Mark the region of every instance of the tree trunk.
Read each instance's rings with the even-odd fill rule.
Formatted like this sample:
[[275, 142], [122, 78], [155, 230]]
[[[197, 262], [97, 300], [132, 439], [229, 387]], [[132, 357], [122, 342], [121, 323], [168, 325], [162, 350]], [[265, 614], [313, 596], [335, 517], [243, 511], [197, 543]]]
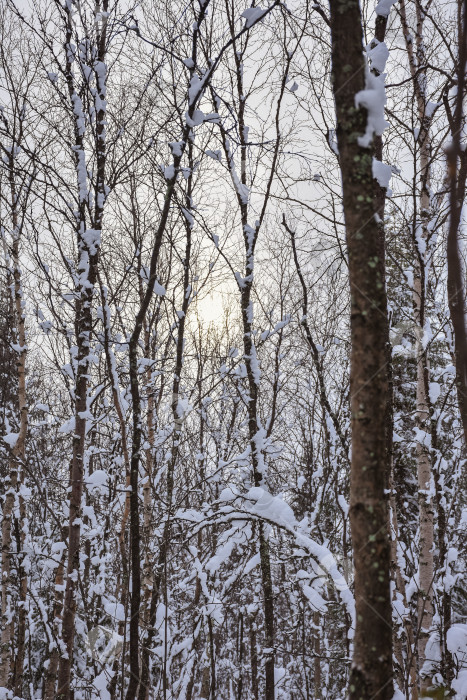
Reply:
[[[95, 204], [91, 224], [93, 236], [87, 237], [86, 224], [90, 201], [87, 181], [83, 181], [83, 169], [86, 165], [86, 155], [84, 143], [84, 129], [78, 105], [83, 105], [76, 89], [73, 67], [74, 63], [72, 6], [70, 2], [65, 8], [65, 48], [66, 60], [65, 73], [70, 101], [73, 110], [75, 143], [74, 147], [78, 197], [77, 236], [78, 262], [77, 269], [80, 273], [76, 287], [75, 328], [77, 350], [75, 394], [75, 422], [70, 480], [68, 551], [67, 571], [62, 624], [62, 639], [67, 653], [61, 655], [58, 677], [57, 700], [69, 700], [75, 629], [76, 604], [76, 590], [79, 576], [82, 499], [86, 432], [88, 388], [91, 363], [90, 357], [93, 320], [93, 305], [94, 289], [96, 285], [103, 214], [106, 197], [105, 173], [106, 153], [105, 143], [106, 99], [106, 84], [107, 74], [104, 61], [106, 49], [106, 19], [102, 19], [102, 27], [97, 42], [97, 58], [94, 68], [96, 87], [94, 98], [96, 106], [96, 135], [95, 148], [97, 176], [95, 188]], [[108, 0], [104, 0], [102, 7], [105, 14], [108, 9]]]
[[[467, 2], [458, 4], [458, 22], [459, 50], [457, 75], [458, 81], [454, 114], [451, 121], [452, 142], [448, 152], [448, 172], [450, 191], [450, 214], [447, 247], [448, 281], [447, 285], [449, 309], [454, 331], [457, 398], [463, 428], [465, 445], [467, 446], [467, 336], [465, 324], [465, 299], [464, 276], [459, 250], [459, 231], [461, 216], [466, 190], [467, 166], [467, 153], [461, 142], [466, 82], [464, 68], [467, 58]], [[448, 110], [449, 105], [446, 99]]]
[[349, 260], [349, 270], [351, 294], [351, 372], [350, 377], [352, 428], [352, 448], [350, 514], [355, 570], [356, 625], [349, 689], [350, 700], [374, 697], [391, 700], [393, 696], [392, 665], [392, 623], [390, 591], [390, 546], [388, 532], [388, 512], [385, 488], [388, 476], [386, 429], [386, 407], [388, 399], [387, 362], [387, 304], [383, 270], [380, 258], [380, 233], [373, 196], [372, 151], [358, 142], [367, 130], [367, 109], [356, 106], [355, 95], [365, 89], [365, 63], [362, 50], [362, 20], [358, 1], [347, 2], [331, 2], [332, 72], [337, 119], [337, 136], [343, 187], [344, 212]]
[[258, 670], [257, 640], [256, 631], [256, 620], [252, 618], [250, 626], [250, 650], [251, 672], [251, 678], [252, 692], [254, 700], [259, 700]]
[[429, 239], [428, 225], [431, 206], [430, 190], [431, 178], [431, 143], [430, 130], [432, 118], [427, 111], [426, 80], [425, 70], [417, 70], [426, 65], [423, 29], [425, 14], [419, 0], [415, 3], [416, 15], [415, 52], [409, 36], [405, 0], [401, 0], [401, 18], [417, 106], [420, 129], [418, 138], [420, 179], [419, 218], [414, 211], [413, 236], [415, 252], [413, 292], [413, 299], [416, 345], [416, 412], [415, 417], [417, 430], [416, 448], [419, 506], [419, 579], [417, 643], [420, 674], [420, 689], [422, 693], [431, 685], [431, 677], [421, 672], [425, 661], [425, 652], [433, 618], [433, 590], [434, 568], [433, 552], [434, 530], [434, 505], [431, 493], [432, 469], [429, 439], [431, 435], [429, 394], [429, 356], [423, 340], [426, 320], [426, 264]]
[[[24, 308], [19, 244], [20, 240], [20, 229], [15, 174], [14, 150], [12, 147], [9, 163], [9, 180], [11, 200], [12, 231], [13, 237], [11, 256], [13, 268], [12, 274], [14, 327], [16, 331], [13, 338], [17, 347], [17, 394], [19, 417], [19, 431], [16, 441], [11, 447], [11, 453], [9, 463], [9, 482], [6, 490], [2, 521], [2, 531], [1, 634], [0, 673], [0, 687], [9, 687], [10, 673], [13, 669], [14, 655], [12, 651], [13, 645], [11, 620], [15, 618], [12, 606], [11, 550], [12, 542], [12, 524], [16, 499], [19, 498], [20, 528], [19, 546], [24, 542], [23, 524], [24, 518], [24, 503], [21, 496], [17, 491], [22, 482], [23, 467], [26, 451], [26, 440], [28, 428], [28, 413], [26, 379], [26, 357], [27, 353]], [[18, 629], [16, 669], [17, 688], [23, 674], [27, 578], [21, 563], [23, 556], [18, 549], [19, 584], [20, 588], [18, 616], [19, 620]]]
[[[60, 624], [62, 616], [63, 604], [63, 587], [64, 577], [65, 557], [66, 551], [64, 547], [62, 552], [55, 576], [55, 587], [53, 613], [52, 628], [54, 639], [54, 645], [50, 655], [48, 667], [45, 676], [43, 700], [54, 700], [55, 696], [55, 687], [60, 654], [59, 652], [58, 641], [60, 633]], [[61, 535], [64, 539], [66, 535], [66, 529]]]

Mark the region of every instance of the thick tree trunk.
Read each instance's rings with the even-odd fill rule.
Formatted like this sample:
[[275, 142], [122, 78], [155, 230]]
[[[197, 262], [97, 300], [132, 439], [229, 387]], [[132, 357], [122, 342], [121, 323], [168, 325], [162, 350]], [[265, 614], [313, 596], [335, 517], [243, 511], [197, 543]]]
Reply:
[[[246, 254], [246, 272], [241, 289], [241, 303], [244, 356], [247, 375], [248, 389], [248, 401], [247, 405], [249, 437], [252, 461], [253, 475], [253, 482], [256, 487], [266, 486], [263, 482], [264, 472], [264, 453], [260, 445], [261, 441], [261, 426], [258, 413], [259, 385], [259, 370], [256, 349], [253, 339], [253, 304], [251, 298], [254, 273], [254, 248], [257, 238], [257, 231], [253, 234], [248, 231], [246, 205], [241, 204]], [[274, 603], [271, 564], [269, 546], [263, 522], [258, 521], [258, 534], [261, 574], [263, 593], [265, 636], [264, 662], [265, 670], [265, 700], [274, 700], [275, 696]], [[240, 117], [240, 133], [244, 132], [242, 119]], [[246, 168], [242, 166], [242, 178], [245, 178]], [[244, 147], [242, 154], [247, 152]]]
[[452, 136], [452, 142], [448, 152], [448, 174], [450, 190], [450, 214], [447, 247], [448, 279], [447, 285], [449, 309], [454, 331], [457, 397], [464, 435], [464, 440], [467, 447], [467, 334], [465, 322], [465, 292], [464, 281], [465, 271], [463, 270], [459, 251], [459, 231], [462, 211], [466, 190], [467, 166], [467, 152], [461, 143], [462, 127], [464, 119], [464, 104], [466, 83], [464, 67], [467, 59], [467, 2], [459, 3], [458, 25], [459, 29], [459, 50], [457, 76], [458, 77], [456, 103], [453, 117], [450, 121]]
[[[421, 672], [426, 658], [426, 647], [432, 624], [433, 616], [433, 590], [434, 568], [433, 546], [434, 538], [434, 506], [431, 485], [432, 480], [431, 459], [429, 448], [425, 439], [419, 438], [417, 442], [417, 463], [419, 503], [419, 580], [418, 603], [418, 655], [420, 671], [420, 689], [422, 693], [431, 685], [431, 675]], [[429, 405], [427, 399], [427, 390], [428, 378], [427, 357], [425, 352], [419, 352], [417, 358], [417, 410], [416, 415], [417, 425], [422, 435], [431, 435], [428, 427], [429, 417]]]
[[13, 241], [11, 250], [14, 326], [15, 330], [14, 339], [17, 349], [17, 394], [19, 418], [19, 431], [16, 441], [11, 447], [11, 454], [9, 462], [9, 482], [6, 489], [2, 518], [2, 535], [1, 628], [0, 677], [0, 687], [9, 687], [10, 674], [14, 669], [16, 678], [15, 686], [19, 689], [22, 679], [24, 654], [27, 578], [21, 563], [23, 555], [18, 548], [19, 590], [18, 630], [16, 668], [13, 669], [14, 658], [11, 620], [17, 617], [13, 611], [12, 600], [13, 596], [11, 566], [12, 528], [16, 498], [19, 499], [20, 522], [19, 527], [20, 535], [18, 545], [22, 545], [24, 538], [23, 526], [24, 516], [24, 503], [17, 487], [22, 483], [23, 466], [26, 452], [26, 440], [28, 428], [28, 414], [26, 376], [26, 361], [27, 351], [19, 243], [20, 239], [19, 215], [17, 207], [17, 195], [14, 177], [14, 152], [12, 148], [9, 169]]
[[[27, 602], [28, 582], [27, 574], [24, 565], [25, 554], [24, 547], [26, 536], [25, 526], [27, 522], [26, 513], [26, 507], [23, 496], [20, 493], [18, 497], [19, 503], [19, 523], [16, 521], [16, 536], [18, 556], [18, 573], [19, 585], [16, 645], [16, 655], [14, 667], [14, 687], [15, 695], [19, 697], [23, 697], [24, 668], [27, 610], [26, 606]], [[23, 482], [22, 473], [20, 470], [19, 480], [20, 484]]]
[[[92, 296], [88, 287], [79, 291], [81, 298], [77, 305], [77, 329], [78, 361], [76, 389], [75, 418], [75, 429], [73, 441], [73, 453], [70, 478], [70, 489], [67, 574], [62, 629], [62, 637], [67, 654], [61, 656], [58, 680], [57, 700], [68, 700], [70, 692], [70, 683], [75, 627], [76, 603], [76, 592], [79, 574], [80, 554], [81, 513], [83, 486], [83, 460], [85, 447], [87, 402], [89, 345], [92, 327], [92, 316], [91, 312]], [[95, 276], [90, 274], [89, 281], [94, 288]]]
[[353, 656], [348, 696], [352, 700], [374, 697], [391, 700], [393, 695], [392, 666], [392, 621], [389, 579], [390, 573], [390, 545], [388, 533], [388, 511], [385, 487], [388, 477], [386, 429], [386, 406], [388, 399], [387, 362], [387, 305], [384, 278], [380, 257], [380, 234], [373, 196], [372, 151], [359, 145], [358, 138], [364, 135], [367, 127], [367, 110], [356, 106], [356, 94], [365, 89], [365, 66], [362, 43], [362, 20], [358, 1], [331, 2], [332, 72], [337, 119], [337, 134], [342, 180], [351, 294], [351, 375], [352, 451], [350, 513], [355, 570], [356, 625]]

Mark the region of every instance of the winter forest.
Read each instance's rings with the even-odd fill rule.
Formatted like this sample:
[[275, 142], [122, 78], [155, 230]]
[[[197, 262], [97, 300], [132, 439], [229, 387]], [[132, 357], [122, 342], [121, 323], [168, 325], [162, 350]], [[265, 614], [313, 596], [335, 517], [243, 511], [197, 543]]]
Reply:
[[467, 179], [467, 3], [460, 0], [263, 0], [261, 5], [235, 0], [0, 0], [0, 484], [1, 534], [0, 696], [1, 700], [416, 700], [420, 698], [467, 698], [467, 368], [466, 293], [467, 233], [462, 211]]

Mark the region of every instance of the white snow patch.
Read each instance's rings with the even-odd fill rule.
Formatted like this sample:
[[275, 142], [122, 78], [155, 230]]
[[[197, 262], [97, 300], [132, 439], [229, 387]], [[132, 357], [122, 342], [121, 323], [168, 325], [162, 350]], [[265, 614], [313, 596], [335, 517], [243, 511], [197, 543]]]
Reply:
[[446, 641], [449, 651], [453, 654], [467, 656], [467, 624], [457, 623], [451, 626], [447, 632]]
[[166, 289], [160, 284], [156, 281], [155, 280], [154, 287], [154, 291], [156, 295], [161, 296], [165, 296], [166, 292]]
[[98, 697], [102, 700], [110, 700], [111, 696], [107, 689], [108, 682], [105, 671], [103, 671], [93, 679], [93, 684], [94, 688], [98, 691]]
[[205, 118], [204, 113], [200, 110], [194, 110], [193, 114], [190, 118], [188, 111], [185, 116], [187, 125], [191, 127], [199, 126], [204, 122]]
[[97, 489], [105, 488], [109, 479], [108, 473], [103, 470], [98, 469], [88, 476], [86, 482], [87, 487], [92, 490]]
[[435, 404], [440, 395], [441, 391], [440, 384], [436, 382], [430, 382], [429, 387], [429, 393], [430, 403]]
[[5, 442], [11, 447], [9, 448], [14, 448], [19, 438], [19, 433], [16, 433], [10, 432], [3, 437], [4, 442]]
[[374, 135], [381, 135], [388, 126], [388, 122], [384, 119], [384, 109], [386, 102], [386, 96], [384, 83], [385, 75], [376, 76], [367, 70], [366, 79], [366, 86], [364, 90], [358, 92], [355, 96], [355, 103], [357, 107], [362, 107], [366, 108], [368, 113], [366, 130], [364, 135], [358, 138], [359, 145], [366, 148], [370, 147]]
[[251, 7], [246, 9], [245, 9], [241, 15], [242, 18], [245, 18], [246, 22], [245, 24], [246, 28], [250, 28], [253, 24], [260, 20], [266, 14], [268, 10], [264, 10], [260, 7]]
[[104, 609], [107, 614], [113, 618], [118, 621], [125, 621], [125, 611], [124, 607], [121, 603], [106, 601], [104, 604]]
[[207, 149], [204, 153], [213, 159], [216, 160], [220, 162], [222, 159], [222, 155], [220, 150], [215, 151]]
[[393, 4], [395, 4], [396, 0], [381, 0], [378, 4], [375, 9], [376, 14], [387, 18], [391, 10]]
[[348, 515], [349, 507], [348, 503], [346, 501], [344, 496], [342, 495], [338, 495], [338, 502], [345, 516], [347, 516]]
[[304, 594], [310, 603], [313, 608], [322, 613], [325, 613], [327, 610], [327, 603], [322, 597], [317, 590], [308, 585], [304, 584], [302, 586], [302, 590]]
[[380, 186], [385, 189], [388, 189], [390, 181], [392, 175], [392, 171], [391, 166], [381, 162], [375, 158], [373, 158], [372, 163], [372, 172], [373, 176], [377, 181]]
[[367, 54], [371, 63], [372, 68], [378, 71], [379, 74], [383, 73], [389, 56], [389, 50], [384, 42], [378, 42], [375, 38], [372, 43], [374, 44], [371, 49], [369, 45], [367, 48]]

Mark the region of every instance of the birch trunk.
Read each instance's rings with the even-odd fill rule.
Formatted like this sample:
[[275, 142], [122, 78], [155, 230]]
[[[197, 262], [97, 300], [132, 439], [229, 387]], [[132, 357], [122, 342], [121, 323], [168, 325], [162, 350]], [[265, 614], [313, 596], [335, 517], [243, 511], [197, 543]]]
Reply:
[[420, 128], [418, 140], [420, 181], [419, 216], [414, 213], [413, 235], [415, 251], [413, 293], [413, 301], [416, 342], [416, 410], [415, 419], [418, 432], [416, 443], [419, 513], [419, 581], [417, 638], [420, 679], [420, 690], [422, 694], [431, 686], [431, 678], [423, 670], [426, 646], [433, 621], [433, 589], [434, 567], [433, 551], [434, 535], [434, 509], [432, 467], [429, 439], [431, 435], [429, 394], [429, 356], [423, 340], [426, 321], [426, 263], [429, 238], [427, 225], [429, 221], [431, 205], [430, 193], [431, 175], [431, 139], [430, 134], [431, 118], [427, 113], [426, 80], [426, 70], [419, 70], [426, 65], [423, 28], [425, 14], [419, 0], [415, 3], [416, 17], [415, 51], [409, 35], [405, 0], [401, 0], [401, 18], [415, 94]]

